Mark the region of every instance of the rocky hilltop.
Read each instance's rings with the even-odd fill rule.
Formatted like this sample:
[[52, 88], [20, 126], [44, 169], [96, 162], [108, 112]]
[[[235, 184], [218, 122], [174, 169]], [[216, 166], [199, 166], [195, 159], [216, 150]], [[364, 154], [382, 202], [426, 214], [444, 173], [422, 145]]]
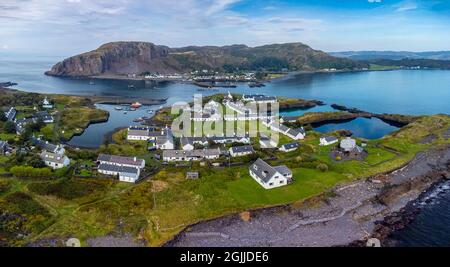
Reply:
[[115, 42], [104, 44], [95, 50], [68, 58], [56, 64], [45, 74], [55, 76], [81, 77], [90, 76], [140, 74], [147, 72], [166, 74], [173, 73], [184, 73], [196, 70], [209, 69], [217, 71], [256, 70], [267, 70], [271, 71], [287, 69], [291, 71], [312, 71], [325, 68], [346, 69], [353, 69], [365, 67], [365, 63], [356, 62], [350, 59], [333, 57], [319, 50], [315, 50], [304, 44], [300, 43], [275, 44], [256, 47], [249, 47], [245, 45], [218, 46], [194, 46], [179, 48], [173, 48], [146, 42]]

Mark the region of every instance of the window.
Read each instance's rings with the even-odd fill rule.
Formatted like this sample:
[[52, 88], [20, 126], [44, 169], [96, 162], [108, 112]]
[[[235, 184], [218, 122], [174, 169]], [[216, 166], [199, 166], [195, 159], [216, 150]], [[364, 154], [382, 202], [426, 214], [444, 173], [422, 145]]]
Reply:
[[284, 181], [283, 180], [278, 183], [283, 184], [284, 184]]
[[269, 186], [273, 186], [273, 183], [269, 183]]

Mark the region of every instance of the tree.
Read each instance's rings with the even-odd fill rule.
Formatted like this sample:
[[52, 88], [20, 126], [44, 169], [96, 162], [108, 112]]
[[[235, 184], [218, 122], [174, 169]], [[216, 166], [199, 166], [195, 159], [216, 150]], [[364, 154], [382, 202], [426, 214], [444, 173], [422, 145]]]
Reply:
[[6, 133], [15, 133], [16, 131], [15, 124], [13, 122], [9, 121], [8, 121], [4, 124], [3, 129]]
[[328, 171], [328, 165], [324, 163], [321, 163], [317, 165], [316, 168], [318, 170], [322, 172], [324, 172]]
[[28, 163], [29, 165], [35, 168], [42, 168], [46, 167], [45, 163], [44, 162], [39, 156], [35, 155], [28, 161]]
[[7, 121], [7, 118], [4, 112], [0, 111], [0, 121], [4, 122]]

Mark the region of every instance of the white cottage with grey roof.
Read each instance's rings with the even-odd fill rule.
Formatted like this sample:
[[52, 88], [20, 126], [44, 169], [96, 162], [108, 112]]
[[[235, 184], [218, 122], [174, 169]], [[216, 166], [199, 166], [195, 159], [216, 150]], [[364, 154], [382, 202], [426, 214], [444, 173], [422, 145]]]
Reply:
[[120, 181], [124, 182], [128, 182], [135, 183], [139, 178], [141, 170], [145, 167], [145, 160], [134, 157], [126, 157], [113, 155], [101, 154], [98, 157], [97, 162], [99, 163], [97, 171], [102, 174], [109, 175], [118, 176]]
[[295, 142], [293, 142], [291, 143], [283, 144], [279, 149], [280, 151], [287, 152], [295, 151], [299, 146], [299, 143]]
[[250, 145], [246, 145], [242, 146], [239, 146], [231, 147], [229, 150], [230, 155], [233, 157], [243, 156], [248, 155], [255, 153], [255, 152], [252, 146]]
[[289, 168], [284, 165], [273, 167], [261, 159], [257, 159], [249, 168], [249, 172], [251, 177], [262, 186], [266, 189], [270, 189], [287, 185], [289, 183], [292, 181], [292, 172]]
[[337, 137], [333, 136], [325, 136], [320, 138], [320, 146], [327, 146], [338, 142], [339, 141]]
[[59, 169], [70, 165], [70, 160], [67, 156], [50, 152], [48, 151], [43, 151], [40, 155], [41, 159], [43, 160], [45, 164], [53, 169]]

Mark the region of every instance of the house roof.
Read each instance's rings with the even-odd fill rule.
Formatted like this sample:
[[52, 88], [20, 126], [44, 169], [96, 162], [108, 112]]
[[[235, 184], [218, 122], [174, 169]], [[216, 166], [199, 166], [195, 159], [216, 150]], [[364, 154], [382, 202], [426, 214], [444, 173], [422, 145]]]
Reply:
[[299, 147], [299, 144], [296, 142], [291, 142], [293, 143], [289, 143], [282, 145], [283, 148], [287, 150], [289, 149], [293, 149]]
[[113, 163], [125, 165], [139, 166], [140, 168], [144, 162], [144, 160], [131, 157], [127, 157], [119, 156], [114, 155], [100, 154], [97, 160], [100, 161]]
[[281, 166], [277, 166], [273, 167], [275, 170], [283, 175], [292, 175], [292, 172], [287, 166], [283, 165], [279, 165]]
[[42, 160], [52, 162], [59, 164], [63, 164], [65, 160], [68, 157], [61, 155], [46, 151], [43, 151], [40, 155], [42, 159]]
[[110, 171], [112, 172], [125, 173], [138, 174], [138, 169], [134, 167], [122, 166], [113, 165], [109, 164], [101, 164], [98, 166], [98, 170]]
[[249, 152], [253, 153], [254, 151], [253, 147], [250, 145], [245, 145], [243, 146], [239, 146], [231, 147], [231, 151], [234, 153], [240, 153]]
[[259, 158], [249, 167], [251, 171], [265, 183], [266, 183], [276, 174], [276, 170], [267, 163], [261, 159]]
[[49, 142], [38, 138], [32, 137], [31, 141], [32, 141], [33, 144], [39, 147], [43, 150], [45, 150], [49, 152], [56, 152], [60, 147], [61, 146], [50, 143]]
[[304, 134], [304, 130], [301, 128], [295, 129], [289, 128], [287, 132], [287, 134], [289, 134], [293, 136], [296, 136], [300, 134]]
[[338, 139], [337, 137], [333, 136], [327, 136], [323, 137], [320, 137], [323, 139], [327, 142], [337, 141]]
[[129, 129], [128, 132], [128, 136], [145, 136], [145, 137], [149, 136], [149, 132], [148, 130], [134, 129]]

